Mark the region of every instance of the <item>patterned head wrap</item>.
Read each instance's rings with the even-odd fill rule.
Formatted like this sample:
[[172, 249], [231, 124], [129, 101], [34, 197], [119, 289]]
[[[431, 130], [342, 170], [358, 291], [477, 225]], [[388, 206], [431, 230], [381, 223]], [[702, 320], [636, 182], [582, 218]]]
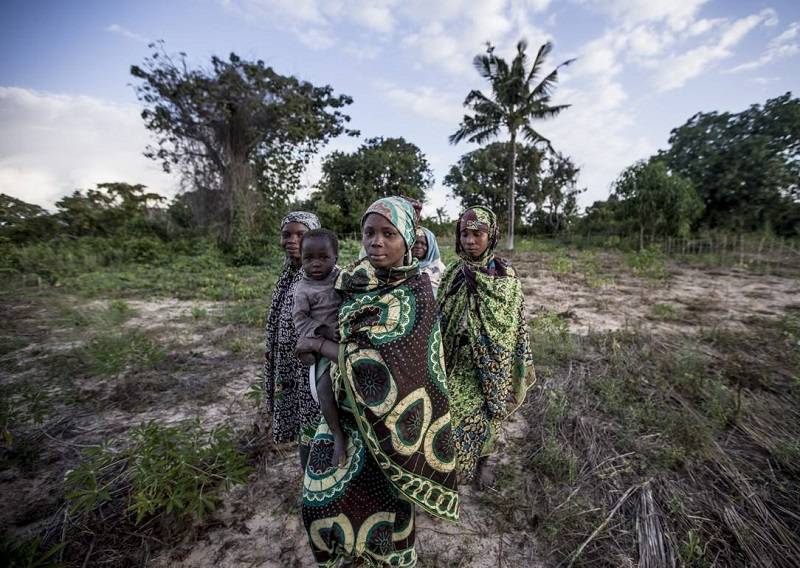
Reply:
[[291, 222], [300, 223], [306, 226], [310, 230], [321, 228], [321, 224], [317, 216], [313, 213], [302, 211], [294, 211], [287, 214], [281, 222], [281, 229]]
[[[492, 210], [483, 206], [473, 206], [462, 213], [456, 225], [456, 252], [463, 259], [469, 262], [474, 262], [483, 263], [489, 260], [493, 254], [498, 242], [499, 232], [496, 216]], [[475, 260], [471, 259], [463, 249], [461, 245], [460, 234], [462, 224], [467, 229], [480, 231], [489, 234], [488, 245], [486, 250], [479, 259]]]
[[370, 206], [362, 217], [361, 223], [362, 227], [368, 214], [376, 213], [387, 219], [400, 233], [405, 242], [407, 250], [410, 250], [416, 239], [416, 216], [414, 208], [410, 202], [401, 197], [393, 196], [379, 199]]

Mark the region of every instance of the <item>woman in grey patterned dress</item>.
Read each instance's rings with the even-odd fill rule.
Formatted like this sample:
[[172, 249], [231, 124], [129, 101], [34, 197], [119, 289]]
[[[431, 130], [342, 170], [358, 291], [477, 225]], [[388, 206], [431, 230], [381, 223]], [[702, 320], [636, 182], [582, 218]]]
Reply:
[[296, 211], [286, 215], [281, 224], [281, 245], [286, 253], [286, 261], [273, 291], [271, 304], [267, 318], [264, 374], [267, 411], [272, 417], [273, 440], [277, 443], [299, 441], [301, 465], [305, 470], [310, 442], [320, 418], [319, 405], [311, 395], [308, 378], [309, 368], [298, 359], [294, 352], [297, 339], [292, 317], [295, 287], [301, 278], [300, 265], [300, 242], [304, 233], [312, 229], [320, 228], [319, 220], [313, 213]]

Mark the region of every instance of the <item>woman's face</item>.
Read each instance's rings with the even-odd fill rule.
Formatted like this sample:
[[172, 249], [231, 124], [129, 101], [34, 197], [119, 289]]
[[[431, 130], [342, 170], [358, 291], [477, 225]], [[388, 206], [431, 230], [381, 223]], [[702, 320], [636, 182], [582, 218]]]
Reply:
[[460, 244], [463, 249], [471, 259], [476, 260], [487, 250], [489, 243], [489, 236], [486, 232], [474, 229], [467, 228], [466, 223], [462, 220], [460, 227]]
[[300, 243], [304, 234], [309, 230], [307, 226], [301, 223], [295, 222], [290, 222], [283, 226], [281, 230], [281, 246], [284, 250], [287, 256], [295, 264], [299, 265], [301, 257], [300, 252]]
[[419, 260], [423, 260], [426, 256], [428, 251], [428, 245], [427, 238], [423, 235], [418, 235], [412, 249], [412, 253], [413, 257]]
[[395, 226], [390, 223], [384, 216], [372, 212], [366, 217], [362, 229], [362, 243], [371, 264], [376, 268], [388, 269], [387, 268], [402, 266], [406, 251], [405, 241]]

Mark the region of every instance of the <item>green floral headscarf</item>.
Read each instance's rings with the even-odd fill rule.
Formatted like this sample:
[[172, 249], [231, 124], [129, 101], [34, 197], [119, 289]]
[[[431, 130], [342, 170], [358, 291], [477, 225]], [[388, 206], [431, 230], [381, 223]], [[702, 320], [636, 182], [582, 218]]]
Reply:
[[361, 221], [362, 227], [367, 216], [372, 213], [377, 213], [384, 217], [398, 229], [406, 244], [407, 249], [411, 249], [416, 239], [416, 221], [414, 209], [411, 203], [402, 197], [394, 196], [379, 199], [372, 204], [367, 210], [363, 216]]

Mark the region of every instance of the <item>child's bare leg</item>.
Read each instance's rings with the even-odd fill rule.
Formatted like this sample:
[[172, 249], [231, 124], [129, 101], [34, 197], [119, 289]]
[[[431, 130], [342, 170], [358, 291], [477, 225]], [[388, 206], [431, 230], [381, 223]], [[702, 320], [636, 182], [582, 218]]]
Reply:
[[326, 422], [334, 437], [334, 452], [332, 460], [332, 465], [339, 467], [344, 467], [346, 459], [346, 440], [339, 421], [338, 413], [338, 409], [334, 395], [330, 375], [327, 369], [320, 378], [317, 388], [320, 407], [321, 411]]

